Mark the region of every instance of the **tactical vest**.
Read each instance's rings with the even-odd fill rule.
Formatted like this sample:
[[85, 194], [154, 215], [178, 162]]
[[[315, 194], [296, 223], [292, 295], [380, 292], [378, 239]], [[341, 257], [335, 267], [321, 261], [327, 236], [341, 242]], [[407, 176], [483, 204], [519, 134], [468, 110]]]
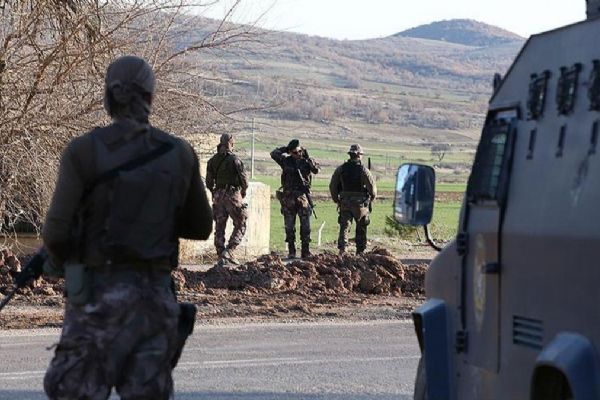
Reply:
[[343, 192], [351, 192], [366, 193], [366, 189], [362, 182], [363, 168], [364, 168], [360, 162], [350, 160], [344, 163], [342, 167], [341, 176], [341, 184]]
[[229, 153], [219, 153], [214, 161], [216, 170], [214, 171], [215, 175], [215, 180], [217, 188], [221, 188], [227, 186], [241, 187], [241, 184], [237, 168], [235, 164], [236, 158], [235, 154]]
[[89, 227], [88, 241], [100, 235], [102, 252], [106, 257], [106, 261], [120, 262], [170, 259], [178, 250], [178, 242], [175, 232], [176, 211], [183, 203], [183, 176], [189, 171], [184, 171], [178, 146], [175, 138], [154, 128], [129, 140], [121, 140], [115, 143], [107, 142], [106, 135], [102, 135], [102, 130], [111, 129], [111, 126], [92, 132], [95, 162], [95, 174], [98, 176], [136, 158], [149, 153], [165, 142], [173, 142], [174, 148], [166, 153], [139, 167], [130, 171], [119, 172], [115, 178], [92, 191], [90, 212], [104, 213], [106, 224], [102, 227]]
[[289, 191], [302, 191], [306, 190], [304, 182], [310, 187], [312, 176], [310, 168], [305, 160], [299, 160], [297, 161], [291, 157], [286, 158], [282, 169], [281, 184], [284, 190]]

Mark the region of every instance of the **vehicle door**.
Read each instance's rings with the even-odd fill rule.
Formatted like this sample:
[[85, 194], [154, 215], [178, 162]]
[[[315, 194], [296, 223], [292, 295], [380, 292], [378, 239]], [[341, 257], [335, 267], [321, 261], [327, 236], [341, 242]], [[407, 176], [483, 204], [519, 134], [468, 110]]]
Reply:
[[457, 348], [464, 353], [469, 364], [486, 369], [492, 372], [497, 372], [499, 367], [500, 316], [501, 254], [502, 245], [501, 241], [502, 223], [506, 205], [507, 193], [518, 114], [515, 109], [491, 111], [488, 116], [476, 154], [472, 172], [468, 182], [466, 199], [458, 242], [459, 252], [462, 256], [461, 287], [461, 328], [457, 335]]

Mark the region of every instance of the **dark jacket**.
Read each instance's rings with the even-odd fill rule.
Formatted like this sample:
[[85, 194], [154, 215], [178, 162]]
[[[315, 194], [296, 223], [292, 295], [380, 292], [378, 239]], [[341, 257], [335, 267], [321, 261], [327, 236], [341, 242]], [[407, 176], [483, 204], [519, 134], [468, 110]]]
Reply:
[[[78, 249], [78, 259], [89, 265], [100, 265], [106, 262], [109, 256], [106, 251], [107, 222], [111, 214], [111, 202], [116, 203], [121, 207], [121, 225], [127, 228], [127, 220], [141, 214], [154, 216], [147, 223], [168, 243], [156, 249], [156, 253], [143, 258], [166, 258], [174, 255], [161, 253], [177, 251], [178, 238], [206, 240], [212, 231], [212, 212], [200, 174], [198, 158], [189, 144], [183, 140], [154, 128], [132, 133], [129, 127], [122, 123], [114, 123], [106, 127], [95, 129], [71, 141], [62, 155], [57, 183], [42, 232], [44, 243], [54, 261], [60, 266]], [[93, 187], [83, 199], [86, 190], [97, 177], [115, 167], [149, 153], [164, 143], [171, 143], [174, 147], [167, 153], [139, 168], [110, 181]], [[135, 179], [145, 172], [161, 178], [155, 183], [170, 189], [160, 190], [156, 185]], [[111, 200], [120, 185], [125, 188], [123, 196], [131, 196], [126, 203]], [[82, 234], [77, 243], [73, 243], [73, 231], [79, 218]], [[145, 235], [133, 233], [134, 241], [144, 244]], [[139, 185], [144, 191], [136, 190]], [[161, 225], [164, 232], [159, 232]], [[162, 204], [168, 205], [164, 210]], [[148, 249], [153, 247], [146, 243]]]
[[304, 156], [297, 160], [287, 153], [287, 147], [281, 147], [272, 151], [270, 155], [273, 160], [277, 162], [282, 169], [281, 180], [281, 185], [284, 191], [300, 191], [309, 190], [312, 180], [312, 174], [316, 174], [319, 172], [320, 168], [314, 159]]
[[248, 178], [242, 161], [232, 152], [227, 150], [220, 145], [217, 153], [208, 161], [207, 165], [206, 186], [211, 192], [218, 188], [223, 188], [227, 186], [239, 188], [244, 193], [248, 187]]
[[331, 179], [329, 187], [331, 196], [334, 202], [338, 203], [344, 196], [353, 198], [373, 201], [377, 195], [377, 189], [375, 181], [370, 171], [364, 166], [360, 160], [351, 160], [347, 161], [336, 169]]

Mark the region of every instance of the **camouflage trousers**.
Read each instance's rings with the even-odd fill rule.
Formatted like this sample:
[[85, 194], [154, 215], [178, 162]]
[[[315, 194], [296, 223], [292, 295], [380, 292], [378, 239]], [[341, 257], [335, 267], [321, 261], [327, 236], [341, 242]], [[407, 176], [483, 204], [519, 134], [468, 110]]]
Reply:
[[338, 221], [340, 227], [338, 239], [338, 249], [345, 250], [348, 244], [348, 238], [353, 220], [356, 221], [356, 228], [355, 235], [356, 249], [359, 254], [366, 249], [367, 241], [367, 227], [370, 223], [368, 207], [365, 207], [361, 205], [347, 205], [341, 204], [340, 207]]
[[284, 218], [285, 232], [286, 236], [285, 241], [288, 243], [295, 243], [296, 231], [296, 216], [299, 216], [300, 226], [300, 238], [303, 243], [309, 243], [311, 240], [310, 236], [311, 234], [310, 218], [312, 211], [307, 198], [306, 194], [299, 192], [284, 192], [284, 193], [280, 200], [281, 208], [281, 212]]
[[141, 283], [133, 284], [118, 283], [102, 288], [95, 288], [95, 301], [77, 307], [67, 303], [61, 337], [44, 379], [44, 389], [50, 400], [73, 400], [77, 399], [96, 400], [106, 400], [114, 387], [122, 399], [148, 399], [165, 400], [170, 398], [173, 392], [172, 361], [178, 350], [177, 329], [179, 306], [170, 287], [144, 285], [142, 276]]
[[[248, 213], [246, 206], [239, 190], [218, 189], [213, 192], [213, 217], [215, 222], [214, 245], [218, 256], [227, 248], [233, 250], [238, 247], [245, 234], [247, 225]], [[226, 247], [225, 231], [228, 218], [231, 218], [233, 225], [233, 229]]]

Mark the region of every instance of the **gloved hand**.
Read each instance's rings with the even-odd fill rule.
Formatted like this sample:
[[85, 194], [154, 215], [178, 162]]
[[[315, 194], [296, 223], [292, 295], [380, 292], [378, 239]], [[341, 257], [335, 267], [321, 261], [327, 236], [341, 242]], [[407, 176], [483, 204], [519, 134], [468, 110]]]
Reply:
[[15, 279], [15, 283], [17, 287], [24, 287], [30, 280], [34, 280], [38, 278], [42, 275], [43, 271], [43, 266], [45, 259], [47, 256], [44, 250], [39, 250], [34, 256], [27, 264]]
[[296, 149], [300, 144], [298, 139], [293, 139], [288, 143], [287, 150], [289, 152], [292, 150]]

